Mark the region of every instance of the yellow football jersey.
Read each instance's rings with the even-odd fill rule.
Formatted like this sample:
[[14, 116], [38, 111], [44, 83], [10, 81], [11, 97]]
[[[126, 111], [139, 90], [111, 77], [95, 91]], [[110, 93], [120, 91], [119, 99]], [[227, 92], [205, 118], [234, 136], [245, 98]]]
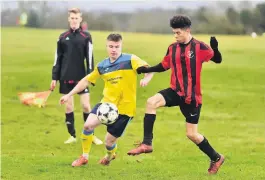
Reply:
[[105, 85], [104, 86], [102, 103], [105, 102], [109, 102], [115, 104], [118, 108], [119, 114], [123, 114], [127, 115], [131, 117], [135, 115], [136, 109], [136, 97], [137, 79], [137, 75], [136, 68], [143, 66], [148, 66], [148, 64], [135, 55], [122, 53], [121, 55], [115, 62], [111, 63], [109, 58], [105, 59], [99, 63], [97, 65], [93, 72], [86, 76], [86, 78], [90, 83], [95, 84], [97, 79], [100, 77], [104, 80]]

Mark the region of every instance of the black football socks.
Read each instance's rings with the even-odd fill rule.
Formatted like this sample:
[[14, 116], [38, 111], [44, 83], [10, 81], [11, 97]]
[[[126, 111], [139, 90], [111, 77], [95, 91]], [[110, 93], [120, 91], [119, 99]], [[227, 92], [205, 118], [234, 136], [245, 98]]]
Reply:
[[153, 128], [156, 117], [156, 114], [147, 114], [146, 112], [144, 119], [144, 138], [142, 143], [148, 145], [152, 145], [153, 133]]

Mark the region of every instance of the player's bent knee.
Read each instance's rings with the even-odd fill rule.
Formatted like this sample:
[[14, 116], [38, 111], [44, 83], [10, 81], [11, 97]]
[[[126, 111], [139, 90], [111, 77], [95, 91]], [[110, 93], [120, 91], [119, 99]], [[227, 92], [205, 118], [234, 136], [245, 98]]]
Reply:
[[165, 101], [164, 97], [160, 94], [157, 94], [151, 97], [147, 100], [147, 108], [152, 109], [156, 109], [160, 107], [165, 106]]
[[197, 134], [196, 133], [192, 133], [188, 132], [187, 134], [186, 132], [186, 135], [190, 140], [194, 142], [194, 140], [195, 142], [197, 138]]
[[148, 98], [147, 103], [147, 108], [154, 109], [156, 109], [156, 102], [154, 98], [152, 97], [150, 98]]
[[69, 112], [73, 112], [74, 108], [72, 104], [66, 104], [66, 112], [68, 113]]
[[89, 105], [83, 105], [83, 112], [90, 112], [90, 110], [91, 110]]
[[89, 131], [93, 131], [94, 129], [91, 125], [87, 124], [85, 124], [83, 128], [85, 129], [83, 130]]

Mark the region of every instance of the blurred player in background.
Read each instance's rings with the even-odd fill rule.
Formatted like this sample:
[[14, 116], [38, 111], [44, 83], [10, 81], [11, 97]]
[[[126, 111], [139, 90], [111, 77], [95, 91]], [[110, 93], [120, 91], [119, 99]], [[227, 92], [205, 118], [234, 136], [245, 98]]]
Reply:
[[[95, 128], [101, 124], [96, 114], [101, 103], [106, 102], [112, 103], [116, 105], [119, 111], [119, 118], [112, 124], [107, 126], [107, 132], [105, 142], [107, 153], [100, 161], [100, 164], [105, 165], [109, 165], [110, 161], [116, 158], [117, 144], [117, 139], [121, 137], [129, 121], [131, 121], [135, 114], [136, 108], [137, 69], [144, 66], [148, 66], [148, 64], [135, 55], [122, 53], [122, 36], [119, 34], [110, 34], [107, 38], [107, 50], [109, 57], [99, 63], [92, 73], [83, 78], [72, 91], [60, 99], [60, 103], [64, 104], [75, 94], [83, 91], [89, 84], [94, 85], [97, 79], [101, 77], [104, 81], [103, 100], [94, 107], [84, 125], [82, 136], [82, 141], [83, 153], [79, 159], [75, 160], [72, 164], [73, 167], [84, 165], [88, 163], [90, 148], [91, 150], [92, 136]], [[153, 74], [148, 73], [140, 82], [140, 86], [146, 86], [152, 78]]]
[[82, 31], [88, 31], [88, 23], [86, 21], [82, 21], [81, 26]]
[[221, 63], [222, 59], [220, 52], [218, 50], [218, 43], [214, 36], [211, 39], [211, 47], [210, 47], [201, 41], [194, 39], [191, 34], [191, 20], [186, 16], [178, 15], [180, 16], [174, 16], [170, 21], [170, 25], [173, 31], [176, 42], [170, 45], [162, 62], [155, 66], [151, 67], [142, 67], [138, 69], [138, 73], [163, 72], [169, 69], [171, 70], [171, 76], [170, 87], [159, 92], [147, 100], [146, 111], [144, 119], [144, 137], [142, 143], [136, 148], [128, 152], [128, 155], [137, 155], [143, 153], [151, 153], [153, 150], [152, 146], [153, 132], [153, 128], [156, 117], [156, 110], [161, 107], [167, 107], [178, 106], [186, 119], [186, 134], [189, 139], [197, 145], [199, 149], [209, 157], [211, 161], [208, 171], [209, 174], [215, 174], [218, 170], [224, 161], [224, 156], [215, 151], [206, 138], [198, 132], [198, 124], [202, 103], [202, 99], [200, 83], [200, 75], [203, 62], [207, 62], [211, 60], [216, 63]]
[[[56, 86], [58, 80], [60, 84], [59, 92], [62, 94], [66, 94], [70, 92], [83, 77], [93, 71], [94, 67], [93, 50], [92, 38], [90, 34], [86, 31], [85, 32], [80, 28], [80, 24], [82, 20], [82, 14], [78, 8], [73, 8], [68, 11], [68, 18], [70, 29], [60, 35], [57, 44], [57, 51], [55, 55], [55, 59], [52, 71], [52, 81], [49, 89], [53, 90]], [[74, 112], [74, 100], [72, 96], [65, 104], [65, 114], [66, 118], [65, 121], [70, 137], [63, 143], [67, 144], [71, 143], [76, 142], [76, 135], [74, 123], [75, 123]], [[87, 118], [91, 109], [90, 104], [89, 89], [85, 88], [83, 91], [79, 92], [81, 102], [83, 109], [83, 118], [85, 122]], [[96, 144], [102, 144], [102, 141], [95, 136], [94, 135], [93, 142]], [[84, 59], [86, 59], [86, 68], [85, 66]]]

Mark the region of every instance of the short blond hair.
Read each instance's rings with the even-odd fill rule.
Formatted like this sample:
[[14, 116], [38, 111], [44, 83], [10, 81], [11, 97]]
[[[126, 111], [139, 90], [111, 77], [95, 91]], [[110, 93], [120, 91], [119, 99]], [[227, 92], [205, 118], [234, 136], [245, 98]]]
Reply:
[[68, 12], [69, 16], [71, 12], [72, 13], [76, 14], [80, 13], [81, 17], [82, 15], [82, 14], [79, 8], [72, 8], [68, 10]]

